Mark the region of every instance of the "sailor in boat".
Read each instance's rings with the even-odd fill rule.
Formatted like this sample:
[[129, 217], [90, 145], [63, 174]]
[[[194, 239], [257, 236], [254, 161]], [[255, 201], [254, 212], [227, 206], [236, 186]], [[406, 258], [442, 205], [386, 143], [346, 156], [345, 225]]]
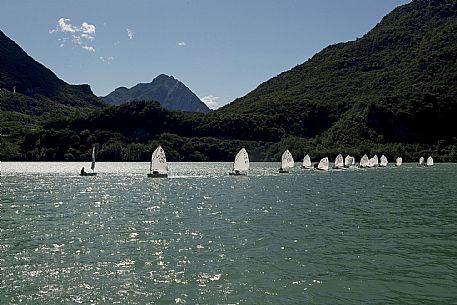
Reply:
[[86, 173], [84, 167], [82, 167], [81, 172], [82, 176], [83, 175]]

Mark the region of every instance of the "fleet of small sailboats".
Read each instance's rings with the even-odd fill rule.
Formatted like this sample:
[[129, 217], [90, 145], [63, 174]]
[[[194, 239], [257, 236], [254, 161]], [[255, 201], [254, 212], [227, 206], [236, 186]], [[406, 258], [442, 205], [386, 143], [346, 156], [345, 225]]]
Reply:
[[288, 151], [290, 150], [286, 150], [282, 155], [281, 168], [279, 169], [279, 173], [288, 173], [290, 169], [294, 167], [294, 160], [292, 154]]
[[[168, 177], [168, 165], [164, 149], [159, 145], [152, 154], [150, 164], [150, 171], [146, 176], [153, 178], [164, 178]], [[249, 155], [246, 149], [242, 148], [236, 155], [233, 164], [232, 170], [228, 175], [237, 176], [246, 176], [250, 167]], [[389, 162], [386, 156], [383, 154], [379, 160], [376, 154], [371, 159], [366, 154], [360, 159], [359, 168], [382, 167], [387, 167]], [[310, 157], [307, 153], [303, 159], [302, 167], [305, 169], [310, 169], [314, 168], [321, 171], [329, 171], [329, 158], [325, 157], [313, 165]], [[333, 169], [344, 169], [356, 166], [355, 157], [348, 155], [344, 158], [340, 153], [335, 159]], [[292, 155], [287, 148], [282, 155], [281, 160], [281, 166], [279, 170], [280, 173], [288, 173], [294, 166], [294, 160]], [[81, 169], [80, 176], [94, 176], [98, 174], [95, 171], [95, 159], [96, 153], [95, 146], [92, 147], [92, 159], [91, 168], [92, 172], [85, 172], [84, 167]], [[416, 165], [429, 167], [434, 165], [434, 160], [430, 155], [425, 162], [424, 157], [421, 157]], [[397, 157], [394, 165], [397, 167], [401, 166], [403, 161], [402, 157]], [[1, 160], [0, 162], [0, 176], [1, 174]]]
[[234, 161], [233, 166], [232, 172], [229, 173], [229, 175], [239, 176], [242, 175], [247, 175], [247, 174], [249, 170], [249, 157], [247, 152], [245, 148], [242, 148], [237, 154]]
[[154, 151], [152, 154], [150, 164], [150, 173], [146, 175], [151, 178], [164, 178], [168, 177], [168, 166], [165, 153], [162, 147], [159, 145]]

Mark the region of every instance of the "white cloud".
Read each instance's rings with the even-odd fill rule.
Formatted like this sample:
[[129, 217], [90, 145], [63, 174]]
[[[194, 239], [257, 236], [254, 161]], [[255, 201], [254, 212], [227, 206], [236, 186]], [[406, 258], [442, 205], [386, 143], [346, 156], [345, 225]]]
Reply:
[[[64, 42], [69, 40], [75, 45], [79, 46], [84, 49], [91, 52], [95, 52], [95, 48], [90, 44], [95, 40], [96, 26], [88, 23], [84, 22], [79, 26], [72, 25], [70, 22], [71, 20], [63, 17], [58, 20], [56, 28], [49, 30], [49, 34], [57, 34], [61, 33], [60, 36], [64, 36], [57, 40]], [[60, 47], [64, 47], [64, 43], [60, 43]]]
[[112, 56], [106, 57], [100, 56], [99, 59], [104, 63], [111, 64], [111, 63], [114, 59], [114, 57]]
[[179, 41], [178, 46], [187, 46], [186, 42], [180, 42]]
[[81, 38], [87, 39], [87, 40], [91, 41], [95, 40], [95, 37], [88, 34], [83, 33], [82, 35], [81, 33]]
[[96, 29], [95, 25], [88, 24], [87, 22], [83, 22], [81, 26], [81, 31], [86, 34], [95, 34]]
[[83, 44], [81, 36], [76, 35], [72, 35], [72, 39], [71, 41], [75, 44], [81, 45]]
[[136, 33], [132, 30], [127, 28], [126, 31], [127, 29], [127, 34], [130, 40], [132, 40], [135, 34]]
[[96, 52], [95, 48], [91, 46], [83, 45], [82, 48], [88, 51], [96, 53], [94, 52]]
[[58, 25], [56, 29], [56, 31], [66, 32], [75, 33], [77, 30], [78, 29], [71, 24], [70, 23], [66, 23], [70, 21], [71, 20], [61, 17], [58, 21]]
[[201, 98], [202, 102], [206, 104], [209, 108], [214, 109], [216, 109], [220, 107], [221, 106], [218, 102], [220, 98], [212, 95], [208, 95], [210, 96], [205, 96]]

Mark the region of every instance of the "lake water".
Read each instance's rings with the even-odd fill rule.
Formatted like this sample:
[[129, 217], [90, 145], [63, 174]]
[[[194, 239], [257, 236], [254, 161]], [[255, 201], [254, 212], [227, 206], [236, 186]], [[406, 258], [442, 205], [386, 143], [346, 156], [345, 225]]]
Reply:
[[400, 167], [319, 172], [296, 168], [289, 174], [277, 174], [278, 163], [253, 163], [249, 177], [229, 177], [230, 163], [170, 163], [171, 174], [169, 179], [147, 179], [148, 163], [97, 163], [98, 176], [94, 177], [78, 177], [82, 163], [3, 163], [0, 179], [0, 304], [448, 304], [457, 304], [457, 164], [439, 164], [428, 169], [408, 164]]

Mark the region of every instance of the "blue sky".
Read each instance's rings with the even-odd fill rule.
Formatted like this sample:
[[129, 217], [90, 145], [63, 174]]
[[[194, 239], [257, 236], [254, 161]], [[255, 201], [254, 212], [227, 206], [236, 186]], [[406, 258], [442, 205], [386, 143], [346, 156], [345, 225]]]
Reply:
[[246, 94], [268, 79], [305, 61], [319, 51], [330, 44], [352, 40], [362, 36], [380, 21], [382, 17], [399, 5], [406, 4], [409, 0], [227, 0], [134, 0], [128, 1], [106, 0], [3, 0], [0, 11], [0, 29], [23, 48], [31, 56], [48, 67], [66, 82], [73, 84], [89, 83], [96, 96], [106, 95], [119, 86], [131, 87], [140, 82], [148, 82], [161, 73], [172, 75], [183, 82], [212, 108], [216, 108]]

